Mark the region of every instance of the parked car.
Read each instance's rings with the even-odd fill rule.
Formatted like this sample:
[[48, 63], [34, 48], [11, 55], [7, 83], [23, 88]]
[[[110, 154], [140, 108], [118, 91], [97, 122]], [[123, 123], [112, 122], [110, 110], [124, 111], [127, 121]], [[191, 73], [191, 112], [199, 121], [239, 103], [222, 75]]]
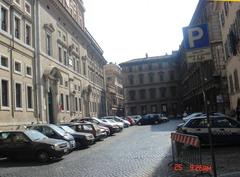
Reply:
[[182, 120], [185, 122], [192, 118], [201, 116], [203, 113], [201, 112], [196, 112], [194, 113], [193, 113], [189, 115], [188, 114], [185, 118], [184, 116]]
[[124, 123], [122, 122], [116, 122], [115, 120], [111, 119], [100, 119], [104, 122], [107, 123], [111, 123], [117, 125], [120, 129], [120, 131], [122, 131], [124, 127]]
[[93, 134], [95, 138], [95, 140], [100, 140], [106, 137], [107, 137], [107, 133], [99, 128], [96, 124], [90, 123], [71, 123], [73, 124], [69, 124], [69, 128], [70, 127], [76, 131], [79, 132], [84, 132]]
[[111, 135], [110, 134], [110, 129], [104, 126], [103, 126], [96, 124], [101, 130], [102, 132], [106, 132], [107, 136]]
[[129, 116], [122, 118], [128, 121], [129, 121], [130, 125], [132, 126], [136, 124], [134, 119], [130, 116]]
[[111, 135], [113, 134], [121, 131], [119, 127], [120, 126], [115, 125], [117, 124], [107, 122], [103, 122], [102, 120], [95, 117], [86, 117], [82, 119], [79, 119], [79, 118], [71, 120], [71, 122], [79, 122], [77, 123], [84, 122], [89, 122], [94, 123], [101, 126], [109, 128], [110, 134]]
[[100, 118], [103, 119], [111, 119], [117, 122], [120, 122], [124, 124], [124, 128], [126, 128], [130, 126], [131, 125], [129, 121], [123, 119], [117, 116], [108, 116]]
[[73, 129], [69, 127], [69, 124], [64, 124], [66, 125], [62, 124], [64, 125], [60, 125], [60, 129], [61, 128], [72, 135], [74, 138], [76, 143], [76, 147], [79, 148], [83, 147], [87, 147], [95, 142], [95, 138], [94, 138], [93, 134], [89, 133], [79, 132], [77, 132]]
[[162, 122], [161, 117], [157, 114], [149, 114], [142, 116], [142, 118], [138, 120], [137, 124], [140, 125], [147, 125], [151, 124], [150, 125], [154, 124], [158, 124]]
[[139, 120], [143, 117], [140, 115], [132, 115], [130, 116], [134, 119], [135, 123], [139, 121], [137, 120]]
[[35, 124], [37, 125], [32, 125], [31, 124], [30, 129], [39, 131], [40, 132], [47, 136], [47, 137], [56, 139], [60, 139], [64, 140], [68, 142], [70, 146], [70, 149], [73, 150], [76, 146], [76, 144], [73, 136], [64, 130], [53, 124]]
[[[210, 120], [212, 121], [212, 130], [213, 140], [214, 144], [240, 144], [240, 123], [228, 117], [220, 116], [210, 116]], [[202, 116], [201, 117], [197, 117], [189, 119], [189, 120], [176, 130], [178, 131], [176, 132], [185, 133], [198, 136], [203, 144], [209, 144], [208, 137], [207, 116]]]
[[163, 113], [160, 113], [159, 115], [162, 122], [166, 122], [169, 121], [168, 117]]
[[69, 149], [69, 145], [66, 141], [49, 138], [37, 131], [33, 130], [26, 130], [24, 131], [8, 131], [0, 132], [0, 157], [4, 157], [12, 159], [19, 158], [31, 158], [36, 159], [41, 162], [46, 162], [50, 160], [51, 159], [57, 158], [61, 158], [64, 154], [66, 154]]

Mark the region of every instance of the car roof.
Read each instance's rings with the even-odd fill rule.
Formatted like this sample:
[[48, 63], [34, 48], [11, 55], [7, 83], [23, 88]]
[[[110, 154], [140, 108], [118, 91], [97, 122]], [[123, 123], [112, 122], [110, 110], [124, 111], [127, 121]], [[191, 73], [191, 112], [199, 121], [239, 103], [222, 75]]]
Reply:
[[35, 131], [37, 130], [7, 130], [5, 131], [0, 131], [0, 133], [23, 133], [28, 132]]
[[[202, 116], [194, 117], [188, 120], [202, 119], [206, 119], [207, 117], [206, 115], [200, 115]], [[213, 115], [215, 116], [210, 115], [209, 117], [212, 118], [231, 118], [226, 116]]]

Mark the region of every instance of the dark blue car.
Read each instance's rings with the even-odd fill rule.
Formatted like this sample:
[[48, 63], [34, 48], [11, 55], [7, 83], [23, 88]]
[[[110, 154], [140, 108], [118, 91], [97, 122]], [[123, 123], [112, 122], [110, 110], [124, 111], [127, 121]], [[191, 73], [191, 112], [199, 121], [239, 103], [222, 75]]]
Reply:
[[137, 121], [137, 125], [149, 125], [158, 124], [162, 122], [161, 117], [160, 118], [159, 114], [148, 114], [143, 116], [142, 117], [142, 118]]

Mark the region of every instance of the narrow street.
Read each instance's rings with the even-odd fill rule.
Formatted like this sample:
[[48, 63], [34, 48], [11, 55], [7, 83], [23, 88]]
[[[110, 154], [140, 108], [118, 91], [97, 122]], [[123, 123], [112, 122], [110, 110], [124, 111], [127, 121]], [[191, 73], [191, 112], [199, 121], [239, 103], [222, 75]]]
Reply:
[[50, 164], [42, 165], [38, 163], [28, 162], [12, 162], [0, 161], [0, 177], [79, 177], [141, 177], [156, 176], [165, 177], [167, 172], [166, 166], [169, 161], [169, 154], [171, 151], [170, 132], [174, 130], [176, 126], [180, 121], [176, 120], [171, 120], [171, 121], [157, 125], [141, 126], [136, 126], [125, 129], [124, 131], [95, 144], [89, 148], [72, 152], [72, 153], [64, 157], [64, 159]]

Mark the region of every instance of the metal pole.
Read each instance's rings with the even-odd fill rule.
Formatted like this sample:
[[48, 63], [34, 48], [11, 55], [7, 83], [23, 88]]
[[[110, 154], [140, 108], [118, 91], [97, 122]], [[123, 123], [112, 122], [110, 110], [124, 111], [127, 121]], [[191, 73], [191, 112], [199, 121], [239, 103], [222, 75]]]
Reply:
[[205, 109], [207, 116], [207, 123], [209, 139], [209, 142], [211, 153], [212, 162], [213, 172], [214, 177], [217, 177], [216, 166], [215, 159], [215, 155], [213, 146], [212, 135], [211, 126], [212, 128], [212, 122], [210, 121], [209, 112], [209, 108], [210, 102], [207, 100], [205, 90], [203, 85], [204, 81], [204, 79], [202, 73], [201, 62], [199, 67], [200, 73], [200, 77], [202, 84], [201, 82], [203, 97], [204, 101]]

